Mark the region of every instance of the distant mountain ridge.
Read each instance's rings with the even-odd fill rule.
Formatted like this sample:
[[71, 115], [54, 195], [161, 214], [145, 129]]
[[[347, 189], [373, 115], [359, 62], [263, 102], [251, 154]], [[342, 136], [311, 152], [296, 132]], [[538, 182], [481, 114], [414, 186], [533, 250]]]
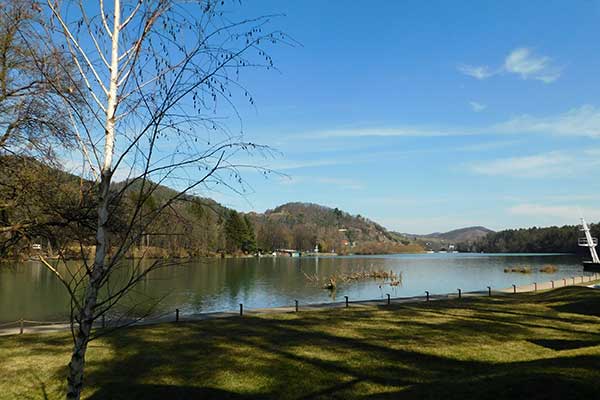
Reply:
[[427, 249], [434, 250], [442, 250], [447, 249], [449, 245], [455, 245], [474, 242], [486, 237], [489, 234], [495, 233], [494, 231], [482, 226], [472, 226], [457, 229], [446, 232], [436, 232], [424, 235], [407, 233], [399, 234], [420, 244]]
[[469, 227], [461, 228], [442, 233], [437, 232], [425, 235], [422, 236], [428, 237], [444, 239], [449, 241], [462, 242], [476, 240], [485, 236], [490, 233], [493, 233], [494, 231], [485, 227], [481, 226], [473, 226]]

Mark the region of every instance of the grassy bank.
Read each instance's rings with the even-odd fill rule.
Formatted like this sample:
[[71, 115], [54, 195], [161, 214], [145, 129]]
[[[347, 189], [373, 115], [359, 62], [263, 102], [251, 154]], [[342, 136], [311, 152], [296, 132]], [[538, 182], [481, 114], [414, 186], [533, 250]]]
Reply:
[[[192, 323], [168, 324], [127, 329], [92, 343], [89, 352], [85, 397], [93, 399], [226, 398], [236, 399], [259, 398], [408, 398], [455, 399], [478, 398], [500, 399], [597, 398], [600, 387], [600, 291], [579, 287], [570, 287], [546, 293], [372, 307], [364, 307], [213, 320]], [[0, 398], [59, 398], [62, 394], [70, 342], [68, 335], [63, 333], [0, 338]]]

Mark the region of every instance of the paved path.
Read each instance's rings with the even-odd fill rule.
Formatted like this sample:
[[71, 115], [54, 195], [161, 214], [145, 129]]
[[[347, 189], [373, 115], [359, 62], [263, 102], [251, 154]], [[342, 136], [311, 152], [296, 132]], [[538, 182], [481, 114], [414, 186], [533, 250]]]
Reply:
[[[593, 276], [582, 276], [563, 278], [551, 281], [518, 286], [497, 290], [492, 290], [492, 294], [499, 294], [524, 293], [576, 285], [578, 286], [585, 285], [600, 279], [600, 273]], [[32, 324], [25, 321], [22, 328], [19, 320], [9, 324], [0, 324], [0, 336], [15, 335], [22, 333], [44, 333], [70, 330], [70, 323], [36, 323]], [[227, 318], [239, 316], [239, 311], [233, 312], [222, 312], [204, 313], [180, 316], [179, 321], [183, 322], [196, 321], [218, 318]], [[266, 314], [295, 312], [295, 306], [252, 309], [244, 309], [243, 316], [252, 316]], [[299, 310], [323, 310], [346, 307], [346, 301], [339, 302], [299, 305]], [[137, 321], [129, 321], [127, 325], [150, 325], [162, 323], [175, 322], [175, 312], [161, 317]], [[349, 301], [348, 306], [353, 308], [362, 307], [371, 307], [388, 303], [388, 299], [383, 299], [356, 301]], [[410, 303], [426, 301], [426, 296], [414, 296], [410, 297], [390, 298], [392, 304]], [[458, 292], [431, 296], [429, 300], [437, 300], [458, 298]], [[462, 292], [461, 297], [473, 297], [488, 296], [488, 290], [476, 292]], [[94, 327], [101, 328], [102, 324], [98, 322]]]

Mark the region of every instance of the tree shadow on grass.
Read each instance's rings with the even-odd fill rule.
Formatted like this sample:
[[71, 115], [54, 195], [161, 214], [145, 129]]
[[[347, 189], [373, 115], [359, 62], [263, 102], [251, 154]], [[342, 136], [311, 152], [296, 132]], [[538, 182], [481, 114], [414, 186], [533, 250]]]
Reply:
[[[522, 398], [524, 393], [535, 399], [560, 398], [554, 397], [557, 393], [568, 399], [571, 394], [586, 395], [600, 389], [598, 373], [593, 372], [600, 364], [600, 359], [595, 356], [575, 358], [552, 358], [527, 362], [510, 362], [498, 363], [464, 360], [401, 348], [396, 345], [414, 339], [411, 331], [405, 332], [401, 329], [386, 332], [376, 321], [382, 317], [380, 309], [345, 312], [341, 310], [311, 313], [283, 318], [246, 317], [172, 325], [145, 330], [129, 329], [107, 339], [118, 356], [112, 361], [99, 363], [90, 368], [89, 378], [91, 385], [100, 388], [90, 397], [94, 399], [225, 398], [421, 398]], [[432, 329], [424, 323], [419, 326], [424, 342], [429, 337], [451, 336], [449, 342], [460, 343], [461, 337], [476, 336], [473, 332], [498, 339], [502, 336], [516, 335], [536, 339], [527, 326], [502, 326], [500, 331], [496, 320], [453, 320], [444, 322], [443, 329]], [[147, 383], [166, 377], [177, 382], [169, 385]], [[391, 319], [395, 313], [410, 312], [399, 307], [385, 315]], [[348, 330], [331, 329], [332, 324], [349, 326]], [[585, 374], [572, 376], [568, 370], [574, 369]], [[353, 329], [352, 324], [361, 324], [360, 328]]]
[[444, 399], [448, 400], [481, 399], [513, 399], [546, 400], [592, 399], [598, 397], [598, 384], [591, 384], [589, 379], [559, 374], [553, 371], [546, 372], [528, 371], [523, 368], [517, 368], [511, 372], [505, 371], [498, 373], [494, 373], [490, 376], [475, 376], [469, 379], [441, 382], [435, 382], [425, 385], [414, 385], [404, 390], [385, 393], [379, 393], [362, 398], [366, 399]]
[[579, 301], [553, 306], [551, 308], [559, 312], [577, 314], [588, 316], [600, 317], [600, 298], [598, 299], [594, 299], [594, 301], [586, 300]]
[[570, 350], [596, 346], [600, 345], [600, 340], [575, 340], [553, 339], [532, 339], [528, 342], [557, 351], [566, 350]]
[[[138, 384], [117, 384], [111, 387], [102, 387], [87, 398], [90, 400], [113, 399], [117, 398], [136, 399], [158, 399], [181, 400], [195, 399], [199, 400], [204, 399], [219, 399], [242, 400], [259, 399], [255, 396], [247, 396], [238, 394], [223, 390], [211, 388], [174, 385]], [[120, 397], [115, 397], [115, 393], [122, 393]]]
[[[435, 302], [419, 305], [396, 305], [359, 309], [342, 309], [292, 314], [210, 320], [194, 323], [166, 324], [122, 330], [93, 343], [88, 359], [84, 396], [93, 399], [243, 399], [266, 398], [314, 399], [323, 398], [439, 398], [454, 399], [477, 398], [510, 399], [528, 397], [534, 399], [593, 397], [600, 389], [600, 351], [585, 349], [598, 343], [566, 320], [560, 331], [551, 329], [556, 323], [544, 320], [544, 308], [534, 315], [540, 324], [530, 325], [524, 323], [518, 303], [526, 300], [508, 300], [505, 308], [499, 303], [498, 315], [486, 308], [490, 301], [474, 300]], [[503, 340], [521, 340], [555, 350], [584, 349], [586, 355], [560, 356], [529, 361], [488, 361], [478, 353], [477, 346], [486, 342], [502, 344]], [[34, 346], [36, 341], [47, 342], [35, 345], [47, 352], [65, 350], [65, 339], [35, 335], [23, 339], [23, 344]], [[532, 296], [532, 300], [548, 307], [568, 304], [568, 298], [562, 295], [542, 298]], [[598, 296], [573, 292], [575, 302], [593, 302]], [[597, 323], [594, 317], [580, 317], [589, 324]], [[65, 375], [62, 369], [55, 378], [62, 381]], [[560, 339], [544, 336], [553, 331]], [[516, 310], [517, 314], [506, 314], [505, 310]]]

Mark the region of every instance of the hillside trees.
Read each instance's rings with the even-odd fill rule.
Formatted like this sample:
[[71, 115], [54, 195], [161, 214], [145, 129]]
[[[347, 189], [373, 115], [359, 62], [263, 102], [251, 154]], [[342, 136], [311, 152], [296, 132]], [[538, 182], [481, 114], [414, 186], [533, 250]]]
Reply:
[[[462, 243], [458, 247], [460, 251], [486, 252], [489, 253], [581, 253], [583, 249], [578, 246], [578, 237], [580, 236], [579, 227], [574, 225], [566, 225], [561, 227], [556, 226], [543, 228], [536, 227], [519, 229], [512, 229], [489, 233], [484, 237], [475, 241]], [[600, 233], [600, 224], [590, 224], [590, 228], [593, 236], [597, 237]]]
[[[43, 166], [58, 166], [57, 151], [67, 151], [73, 149], [77, 142], [77, 133], [68, 117], [63, 116], [66, 100], [75, 105], [81, 105], [81, 95], [75, 90], [79, 80], [70, 78], [71, 67], [58, 47], [52, 45], [51, 41], [44, 40], [43, 32], [48, 28], [47, 21], [37, 2], [22, 0], [2, 0], [0, 4], [0, 256], [26, 245], [31, 240], [57, 241], [56, 228], [74, 224], [77, 220], [81, 222], [83, 214], [73, 207], [73, 203], [87, 195], [87, 187], [70, 199], [65, 193], [49, 198], [48, 193], [59, 187], [66, 177]], [[63, 239], [67, 239], [69, 235], [66, 230]], [[88, 220], [83, 225], [90, 225]]]

